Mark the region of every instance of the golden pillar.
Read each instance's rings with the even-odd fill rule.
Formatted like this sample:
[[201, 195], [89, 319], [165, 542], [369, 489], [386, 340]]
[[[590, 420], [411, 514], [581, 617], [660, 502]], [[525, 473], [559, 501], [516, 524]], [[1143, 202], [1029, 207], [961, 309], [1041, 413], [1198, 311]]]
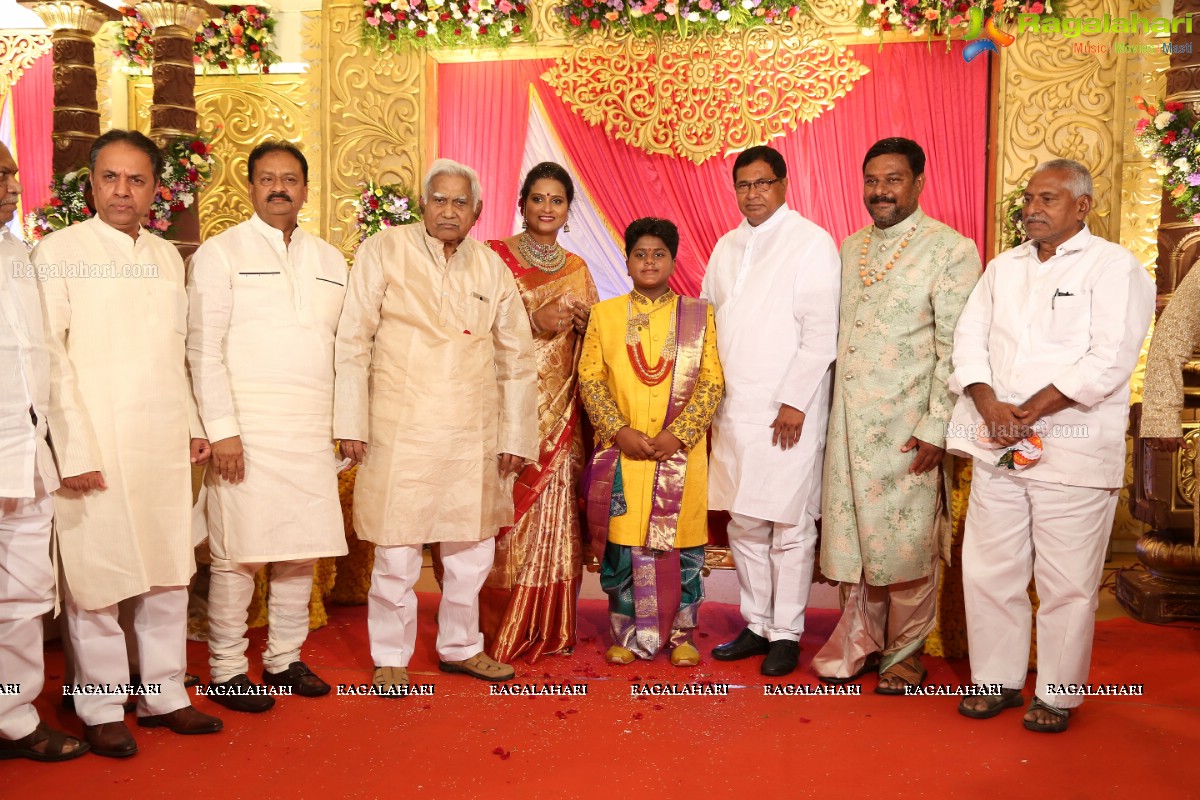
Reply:
[[56, 0], [52, 2], [24, 2], [20, 4], [35, 12], [52, 33], [54, 98], [52, 139], [54, 143], [52, 169], [55, 174], [71, 172], [87, 164], [91, 145], [100, 132], [100, 117], [97, 100], [97, 83], [94, 36], [106, 21], [120, 19], [120, 14], [96, 0]]
[[[1137, 541], [1137, 554], [1150, 573], [1122, 572], [1117, 581], [1117, 597], [1133, 616], [1147, 622], [1163, 623], [1179, 619], [1200, 619], [1200, 548], [1193, 546], [1193, 509], [1196, 496], [1196, 454], [1200, 431], [1200, 353], [1184, 366], [1185, 407], [1181, 414], [1186, 444], [1180, 453], [1153, 452], [1138, 438], [1134, 453], [1135, 485], [1131, 504], [1134, 516], [1155, 527]], [[1157, 282], [1159, 311], [1168, 303], [1180, 281], [1200, 258], [1200, 228], [1176, 208], [1164, 190], [1161, 202], [1161, 219], [1158, 230]], [[1166, 101], [1186, 103], [1195, 109], [1200, 102], [1200, 0], [1175, 0], [1174, 17], [1193, 16], [1195, 33], [1172, 34], [1170, 64], [1167, 74]], [[1141, 408], [1135, 406], [1132, 425], [1136, 437]]]

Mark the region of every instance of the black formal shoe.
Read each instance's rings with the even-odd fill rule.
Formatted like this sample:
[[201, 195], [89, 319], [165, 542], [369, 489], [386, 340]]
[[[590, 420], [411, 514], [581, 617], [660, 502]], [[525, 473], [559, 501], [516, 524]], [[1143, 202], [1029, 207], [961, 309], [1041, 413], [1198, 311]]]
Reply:
[[139, 726], [148, 728], [165, 727], [177, 734], [192, 735], [214, 733], [221, 731], [223, 727], [222, 721], [218, 718], [203, 713], [188, 705], [169, 713], [160, 715], [140, 717], [136, 720]]
[[800, 649], [799, 643], [788, 640], [777, 640], [769, 643], [769, 651], [761, 666], [761, 674], [773, 677], [785, 676], [793, 672], [798, 664]]
[[238, 674], [227, 681], [210, 684], [204, 695], [212, 701], [231, 710], [252, 713], [260, 713], [269, 710], [275, 703], [274, 698], [262, 691], [263, 687], [256, 686], [250, 682], [246, 674]]
[[90, 751], [97, 755], [116, 758], [130, 757], [138, 752], [137, 744], [131, 733], [123, 721], [94, 725], [85, 725], [85, 737], [90, 747]]
[[724, 661], [734, 661], [768, 653], [770, 643], [766, 638], [756, 634], [747, 627], [742, 630], [734, 640], [714, 647], [711, 653], [714, 659]]
[[290, 687], [294, 694], [305, 697], [317, 697], [325, 695], [331, 691], [331, 687], [312, 672], [303, 661], [296, 661], [291, 663], [285, 672], [278, 673], [270, 673], [264, 669], [262, 674], [263, 682], [270, 686]]

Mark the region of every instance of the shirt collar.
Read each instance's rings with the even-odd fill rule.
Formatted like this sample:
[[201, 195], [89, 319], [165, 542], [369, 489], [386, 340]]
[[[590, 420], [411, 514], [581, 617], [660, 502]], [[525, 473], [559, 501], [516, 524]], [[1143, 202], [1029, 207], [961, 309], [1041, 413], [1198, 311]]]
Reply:
[[883, 229], [873, 226], [873, 233], [881, 239], [885, 241], [903, 236], [910, 230], [921, 223], [925, 216], [919, 205], [909, 216], [893, 225]]
[[668, 304], [676, 295], [669, 287], [667, 292], [655, 300], [651, 300], [635, 289], [631, 290], [630, 296], [635, 305], [647, 305], [656, 308]]
[[[1057, 247], [1054, 255], [1056, 256], [1085, 250], [1093, 237], [1086, 223], [1085, 223], [1080, 231]], [[1030, 240], [1024, 244], [1030, 257], [1041, 262], [1038, 258], [1036, 241]]]
[[97, 231], [103, 236], [111, 240], [120, 242], [123, 246], [134, 247], [145, 236], [154, 236], [143, 226], [139, 225], [139, 232], [136, 240], [131, 236], [123, 231], [119, 230], [102, 220], [97, 213], [82, 224], [93, 223]]
[[[264, 221], [255, 212], [251, 217], [249, 221], [252, 227], [259, 233], [265, 237], [270, 241], [285, 244], [282, 231], [268, 224]], [[296, 242], [302, 238], [304, 234], [298, 225], [292, 232], [292, 242]]]
[[772, 215], [757, 226], [751, 226], [748, 220], [744, 219], [742, 223], [745, 227], [753, 236], [771, 230], [781, 224], [790, 209], [785, 201]]

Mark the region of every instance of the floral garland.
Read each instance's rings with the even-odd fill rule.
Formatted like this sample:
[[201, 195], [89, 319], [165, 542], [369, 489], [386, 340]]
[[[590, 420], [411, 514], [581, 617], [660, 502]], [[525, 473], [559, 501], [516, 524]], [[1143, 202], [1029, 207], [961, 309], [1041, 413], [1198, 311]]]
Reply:
[[377, 184], [371, 180], [364, 184], [359, 197], [355, 199], [356, 225], [360, 243], [370, 236], [386, 228], [409, 224], [420, 221], [421, 217], [419, 209], [405, 187], [399, 184]]
[[1004, 249], [1011, 249], [1026, 241], [1028, 237], [1023, 220], [1024, 198], [1024, 186], [1010, 192], [1003, 197], [1000, 204], [1004, 214], [1001, 229], [1001, 244]]
[[40, 241], [45, 235], [89, 218], [94, 214], [86, 201], [85, 190], [88, 168], [82, 169], [53, 177], [51, 184], [51, 195], [47, 204], [30, 212], [25, 219], [26, 237], [33, 242]]
[[165, 149], [163, 169], [160, 175], [159, 187], [150, 211], [148, 229], [163, 235], [170, 226], [172, 216], [192, 206], [199, 192], [205, 188], [210, 180], [215, 162], [211, 145], [203, 137], [192, 139], [184, 138], [176, 139]]
[[1135, 98], [1136, 107], [1147, 115], [1135, 124], [1135, 141], [1140, 152], [1152, 162], [1173, 204], [1196, 225], [1200, 225], [1200, 132], [1196, 115], [1190, 106], [1174, 102], [1162, 103], [1161, 109], [1148, 103], [1140, 96]]
[[364, 0], [364, 17], [361, 28], [361, 41], [379, 51], [396, 50], [412, 45], [430, 48], [464, 45], [503, 47], [515, 37], [530, 30], [527, 4], [519, 0]]
[[[147, 230], [162, 236], [169, 229], [173, 215], [192, 207], [199, 192], [208, 185], [215, 162], [211, 145], [202, 137], [177, 139], [166, 148], [159, 186], [150, 210]], [[95, 213], [88, 205], [85, 194], [86, 180], [89, 171], [84, 168], [55, 178], [51, 184], [51, 196], [47, 204], [26, 215], [25, 225], [30, 241], [38, 241], [48, 234], [89, 218]]]
[[867, 35], [905, 29], [913, 35], [949, 35], [953, 30], [967, 27], [969, 11], [972, 7], [979, 8], [999, 25], [1010, 23], [1020, 14], [1052, 15], [1052, 0], [863, 0], [857, 23]]
[[556, 9], [564, 18], [568, 27], [580, 34], [611, 27], [630, 30], [638, 36], [661, 32], [676, 32], [680, 35], [749, 27], [810, 13], [806, 0], [628, 0], [568, 0]]
[[[240, 6], [217, 6], [225, 11], [223, 16], [209, 19], [197, 33], [194, 42], [194, 62], [206, 68], [215, 67], [237, 71], [241, 68], [258, 70], [268, 74], [270, 66], [282, 60], [271, 47], [276, 21], [268, 11], [254, 5]], [[124, 59], [128, 64], [145, 69], [151, 67], [153, 58], [152, 30], [135, 8], [121, 8], [121, 26], [115, 36], [115, 55]]]

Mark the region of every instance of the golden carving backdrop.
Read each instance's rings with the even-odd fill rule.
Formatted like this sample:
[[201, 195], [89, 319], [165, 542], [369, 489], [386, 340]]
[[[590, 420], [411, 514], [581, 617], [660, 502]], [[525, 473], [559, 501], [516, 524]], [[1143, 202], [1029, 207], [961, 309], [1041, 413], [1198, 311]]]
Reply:
[[[305, 150], [312, 137], [308, 117], [306, 76], [294, 74], [244, 75], [197, 75], [196, 82], [196, 101], [200, 132], [212, 142], [217, 159], [211, 183], [200, 196], [201, 241], [249, 218], [253, 210], [249, 202], [246, 174], [248, 154], [258, 143], [267, 138], [277, 138], [299, 143]], [[150, 126], [149, 111], [153, 90], [151, 76], [131, 79], [129, 92], [130, 124], [146, 133]], [[314, 208], [309, 204], [301, 214], [301, 226], [314, 233], [321, 233]], [[319, 186], [310, 186], [310, 197], [315, 200], [320, 194]]]
[[628, 33], [590, 36], [570, 50], [542, 76], [572, 110], [590, 124], [603, 126], [608, 135], [650, 153], [686, 158], [698, 163], [723, 152], [741, 150], [793, 131], [800, 122], [811, 121], [833, 106], [867, 71], [823, 25], [809, 18], [798, 17], [782, 23], [719, 35], [638, 37]]
[[4, 98], [23, 73], [28, 68], [39, 58], [50, 50], [51, 38], [49, 34], [19, 33], [8, 32], [0, 34], [0, 102]]

